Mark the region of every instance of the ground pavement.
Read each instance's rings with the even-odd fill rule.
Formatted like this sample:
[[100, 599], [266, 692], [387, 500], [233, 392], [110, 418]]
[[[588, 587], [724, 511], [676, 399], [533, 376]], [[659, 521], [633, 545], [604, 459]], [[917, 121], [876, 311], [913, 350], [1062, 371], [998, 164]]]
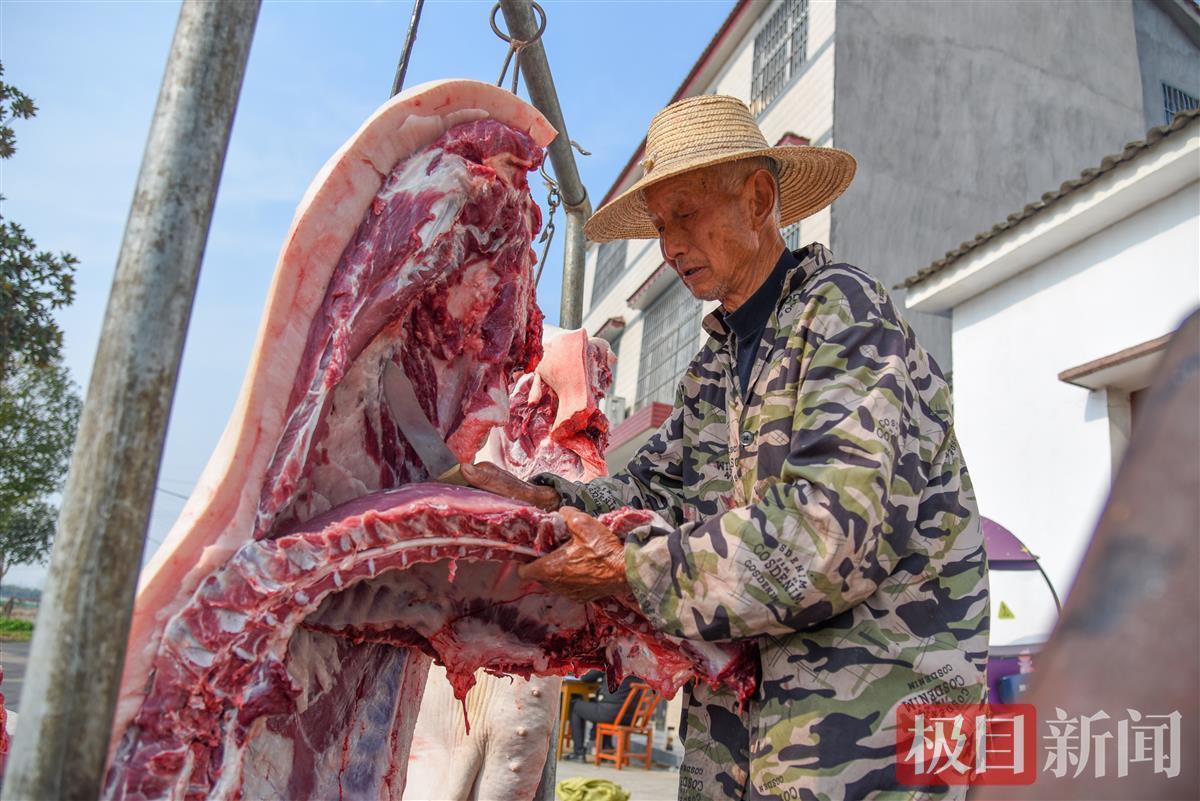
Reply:
[[18, 711], [21, 689], [30, 651], [30, 642], [18, 642], [0, 641], [0, 664], [3, 668], [4, 673], [3, 680], [0, 684], [0, 691], [5, 697], [4, 706], [11, 711]]

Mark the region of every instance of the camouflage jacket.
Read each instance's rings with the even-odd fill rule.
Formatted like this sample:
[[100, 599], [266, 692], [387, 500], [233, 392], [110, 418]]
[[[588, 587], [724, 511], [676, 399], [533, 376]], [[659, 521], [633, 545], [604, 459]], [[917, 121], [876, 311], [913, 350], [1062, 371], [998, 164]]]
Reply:
[[[984, 699], [988, 633], [987, 567], [973, 489], [953, 431], [949, 387], [932, 358], [922, 349], [879, 281], [849, 264], [833, 264], [829, 251], [816, 243], [799, 252], [760, 343], [748, 394], [742, 398], [735, 371], [734, 341], [718, 309], [703, 321], [710, 337], [682, 378], [671, 415], [623, 471], [582, 485], [545, 475], [539, 479], [558, 488], [566, 503], [595, 514], [624, 505], [657, 510], [674, 528], [649, 527], [633, 532], [625, 548], [628, 581], [645, 613], [662, 631], [692, 639], [754, 638], [759, 645], [761, 678], [757, 695], [742, 711], [732, 694], [692, 686], [686, 700], [679, 799], [816, 799], [925, 797], [896, 783], [895, 714], [900, 703], [978, 702]], [[962, 797], [960, 789], [936, 797]]]

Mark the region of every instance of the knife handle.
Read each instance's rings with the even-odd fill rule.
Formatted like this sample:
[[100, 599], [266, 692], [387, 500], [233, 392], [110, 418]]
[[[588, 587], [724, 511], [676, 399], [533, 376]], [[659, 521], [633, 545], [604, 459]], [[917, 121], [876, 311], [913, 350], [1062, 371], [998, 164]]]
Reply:
[[469, 487], [474, 487], [463, 476], [461, 472], [461, 465], [457, 464], [435, 479], [437, 482]]

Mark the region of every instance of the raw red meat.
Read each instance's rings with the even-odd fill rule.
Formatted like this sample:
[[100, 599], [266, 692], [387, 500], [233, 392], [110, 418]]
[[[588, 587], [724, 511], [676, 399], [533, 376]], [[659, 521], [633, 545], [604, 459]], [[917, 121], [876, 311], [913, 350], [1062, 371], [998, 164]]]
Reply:
[[[525, 335], [518, 356], [536, 355], [539, 313], [534, 302], [529, 244], [538, 223], [523, 172], [515, 167], [520, 155], [541, 157], [523, 142], [516, 157], [498, 152], [477, 162], [453, 154], [434, 165], [429, 146], [457, 125], [485, 120], [524, 135], [539, 149], [556, 134], [537, 111], [504, 89], [473, 81], [451, 80], [416, 86], [389, 101], [325, 164], [301, 202], [280, 256], [242, 391], [222, 438], [175, 526], [141, 573], [114, 725], [113, 748], [142, 703], [164, 628], [205, 579], [282, 512], [283, 522], [319, 513], [354, 497], [425, 476], [425, 472], [382, 408], [379, 377], [384, 361], [398, 352], [422, 379], [437, 370], [436, 382], [425, 385], [426, 397], [457, 398], [475, 411], [474, 419], [461, 418], [449, 405], [438, 417], [442, 433], [467, 457], [488, 418], [503, 422], [508, 386], [479, 385], [479, 377], [508, 379], [503, 369], [479, 370], [476, 355], [497, 337]], [[406, 236], [418, 235], [424, 253], [443, 241], [447, 262], [419, 267], [383, 263], [367, 268], [351, 243], [398, 194], [383, 186], [390, 174], [423, 160], [427, 167], [416, 171], [414, 195], [440, 188], [451, 198], [433, 207], [437, 213]], [[507, 215], [496, 219], [498, 229], [481, 228], [470, 215], [460, 223], [450, 211], [472, 209], [471, 198], [497, 197], [496, 183], [505, 183]], [[490, 262], [469, 250], [477, 243], [511, 256], [513, 241], [524, 243], [525, 264], [503, 284]], [[314, 362], [325, 356], [345, 374], [336, 388], [322, 380], [313, 391], [322, 400], [299, 395]], [[421, 331], [421, 341], [401, 342], [404, 326], [418, 327], [444, 309], [447, 347], [438, 342], [440, 329]], [[364, 310], [354, 297], [368, 286], [343, 279], [342, 267], [369, 282], [382, 310]], [[393, 275], [390, 290], [409, 299], [407, 318], [394, 306], [395, 321], [379, 314], [390, 309], [387, 275]], [[263, 504], [264, 486], [296, 486], [298, 497]], [[479, 331], [490, 300], [503, 308], [489, 318], [496, 333]], [[339, 342], [348, 353], [363, 349], [350, 367], [329, 341]], [[306, 463], [290, 458], [299, 449], [301, 440], [313, 442]], [[315, 421], [296, 410], [319, 405], [326, 414]], [[353, 335], [326, 324], [340, 314]], [[424, 291], [414, 300], [412, 281], [425, 281]], [[449, 345], [464, 348], [457, 357]]]
[[[0, 777], [3, 776], [10, 745], [9, 738], [7, 731], [7, 711], [5, 707], [5, 699], [4, 694], [0, 691]], [[3, 668], [0, 666], [0, 685], [3, 681]]]
[[541, 164], [542, 151], [530, 137], [489, 118], [453, 127], [431, 147], [417, 152], [391, 173], [342, 257], [310, 328], [304, 356], [292, 386], [290, 414], [263, 486], [255, 532], [257, 538], [294, 519], [305, 519], [374, 487], [389, 487], [428, 477], [393, 425], [380, 396], [378, 373], [388, 359], [402, 363], [431, 422], [445, 431], [448, 445], [461, 459], [471, 459], [492, 427], [505, 423], [509, 374], [534, 367], [541, 354], [541, 314], [534, 301], [529, 242], [540, 226], [540, 212], [529, 196], [525, 174]]
[[589, 339], [585, 331], [581, 329], [566, 332], [550, 340], [535, 371], [524, 375], [516, 383], [510, 398], [508, 423], [493, 430], [486, 446], [477, 458], [495, 463], [525, 479], [541, 472], [550, 472], [584, 482], [607, 473], [604, 454], [607, 447], [609, 424], [598, 405], [612, 383], [612, 367], [615, 360], [607, 341], [597, 338]]
[[[108, 798], [401, 798], [413, 726], [431, 657], [444, 664], [460, 698], [478, 668], [513, 675], [577, 671], [607, 663], [613, 680], [632, 670], [670, 694], [690, 678], [753, 689], [745, 651], [677, 640], [655, 633], [630, 597], [580, 606], [516, 578], [516, 566], [556, 547], [565, 537], [561, 517], [476, 491], [423, 483], [428, 474], [393, 422], [379, 384], [385, 363], [399, 361], [417, 386], [422, 407], [462, 460], [472, 459], [493, 426], [509, 426], [509, 393], [520, 374], [535, 369], [540, 355], [541, 316], [534, 302], [531, 241], [540, 223], [525, 180], [553, 133], [530, 107], [497, 88], [458, 80], [419, 87], [389, 102], [326, 166], [303, 202], [279, 265], [244, 392], [220, 446], [176, 527], [144, 573], [135, 610], [104, 796]], [[595, 405], [608, 365], [605, 351], [582, 371], [587, 345], [575, 349], [576, 367], [551, 362], [540, 376], [553, 403], [518, 401], [517, 408], [554, 416], [546, 435], [576, 466], [599, 457], [605, 424]], [[624, 510], [607, 518], [620, 532], [649, 521], [648, 512]], [[345, 219], [356, 208], [360, 223], [351, 229]]]

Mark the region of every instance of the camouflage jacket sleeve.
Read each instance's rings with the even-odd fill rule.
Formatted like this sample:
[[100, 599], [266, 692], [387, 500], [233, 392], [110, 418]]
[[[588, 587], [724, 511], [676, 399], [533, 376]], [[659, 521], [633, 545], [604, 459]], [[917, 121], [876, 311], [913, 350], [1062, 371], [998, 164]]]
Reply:
[[790, 358], [799, 360], [787, 393], [770, 392], [757, 419], [742, 421], [748, 430], [756, 431], [758, 455], [750, 458], [762, 463], [765, 448], [784, 448], [779, 474], [757, 475], [751, 503], [668, 531], [645, 528], [634, 532], [626, 547], [627, 576], [643, 610], [660, 629], [684, 638], [714, 640], [765, 635], [786, 635], [823, 622], [869, 597], [902, 557], [922, 489], [909, 487], [919, 455], [909, 418], [916, 393], [906, 368], [907, 338], [891, 307], [868, 289], [851, 300], [830, 283], [828, 291], [815, 292], [787, 336]]
[[564, 505], [575, 507], [594, 516], [625, 506], [655, 511], [667, 520], [680, 524], [683, 520], [681, 495], [682, 475], [682, 392], [677, 389], [674, 407], [670, 416], [638, 451], [624, 469], [610, 476], [600, 477], [586, 483], [576, 482], [548, 473], [542, 473], [532, 479], [533, 483], [555, 487]]

